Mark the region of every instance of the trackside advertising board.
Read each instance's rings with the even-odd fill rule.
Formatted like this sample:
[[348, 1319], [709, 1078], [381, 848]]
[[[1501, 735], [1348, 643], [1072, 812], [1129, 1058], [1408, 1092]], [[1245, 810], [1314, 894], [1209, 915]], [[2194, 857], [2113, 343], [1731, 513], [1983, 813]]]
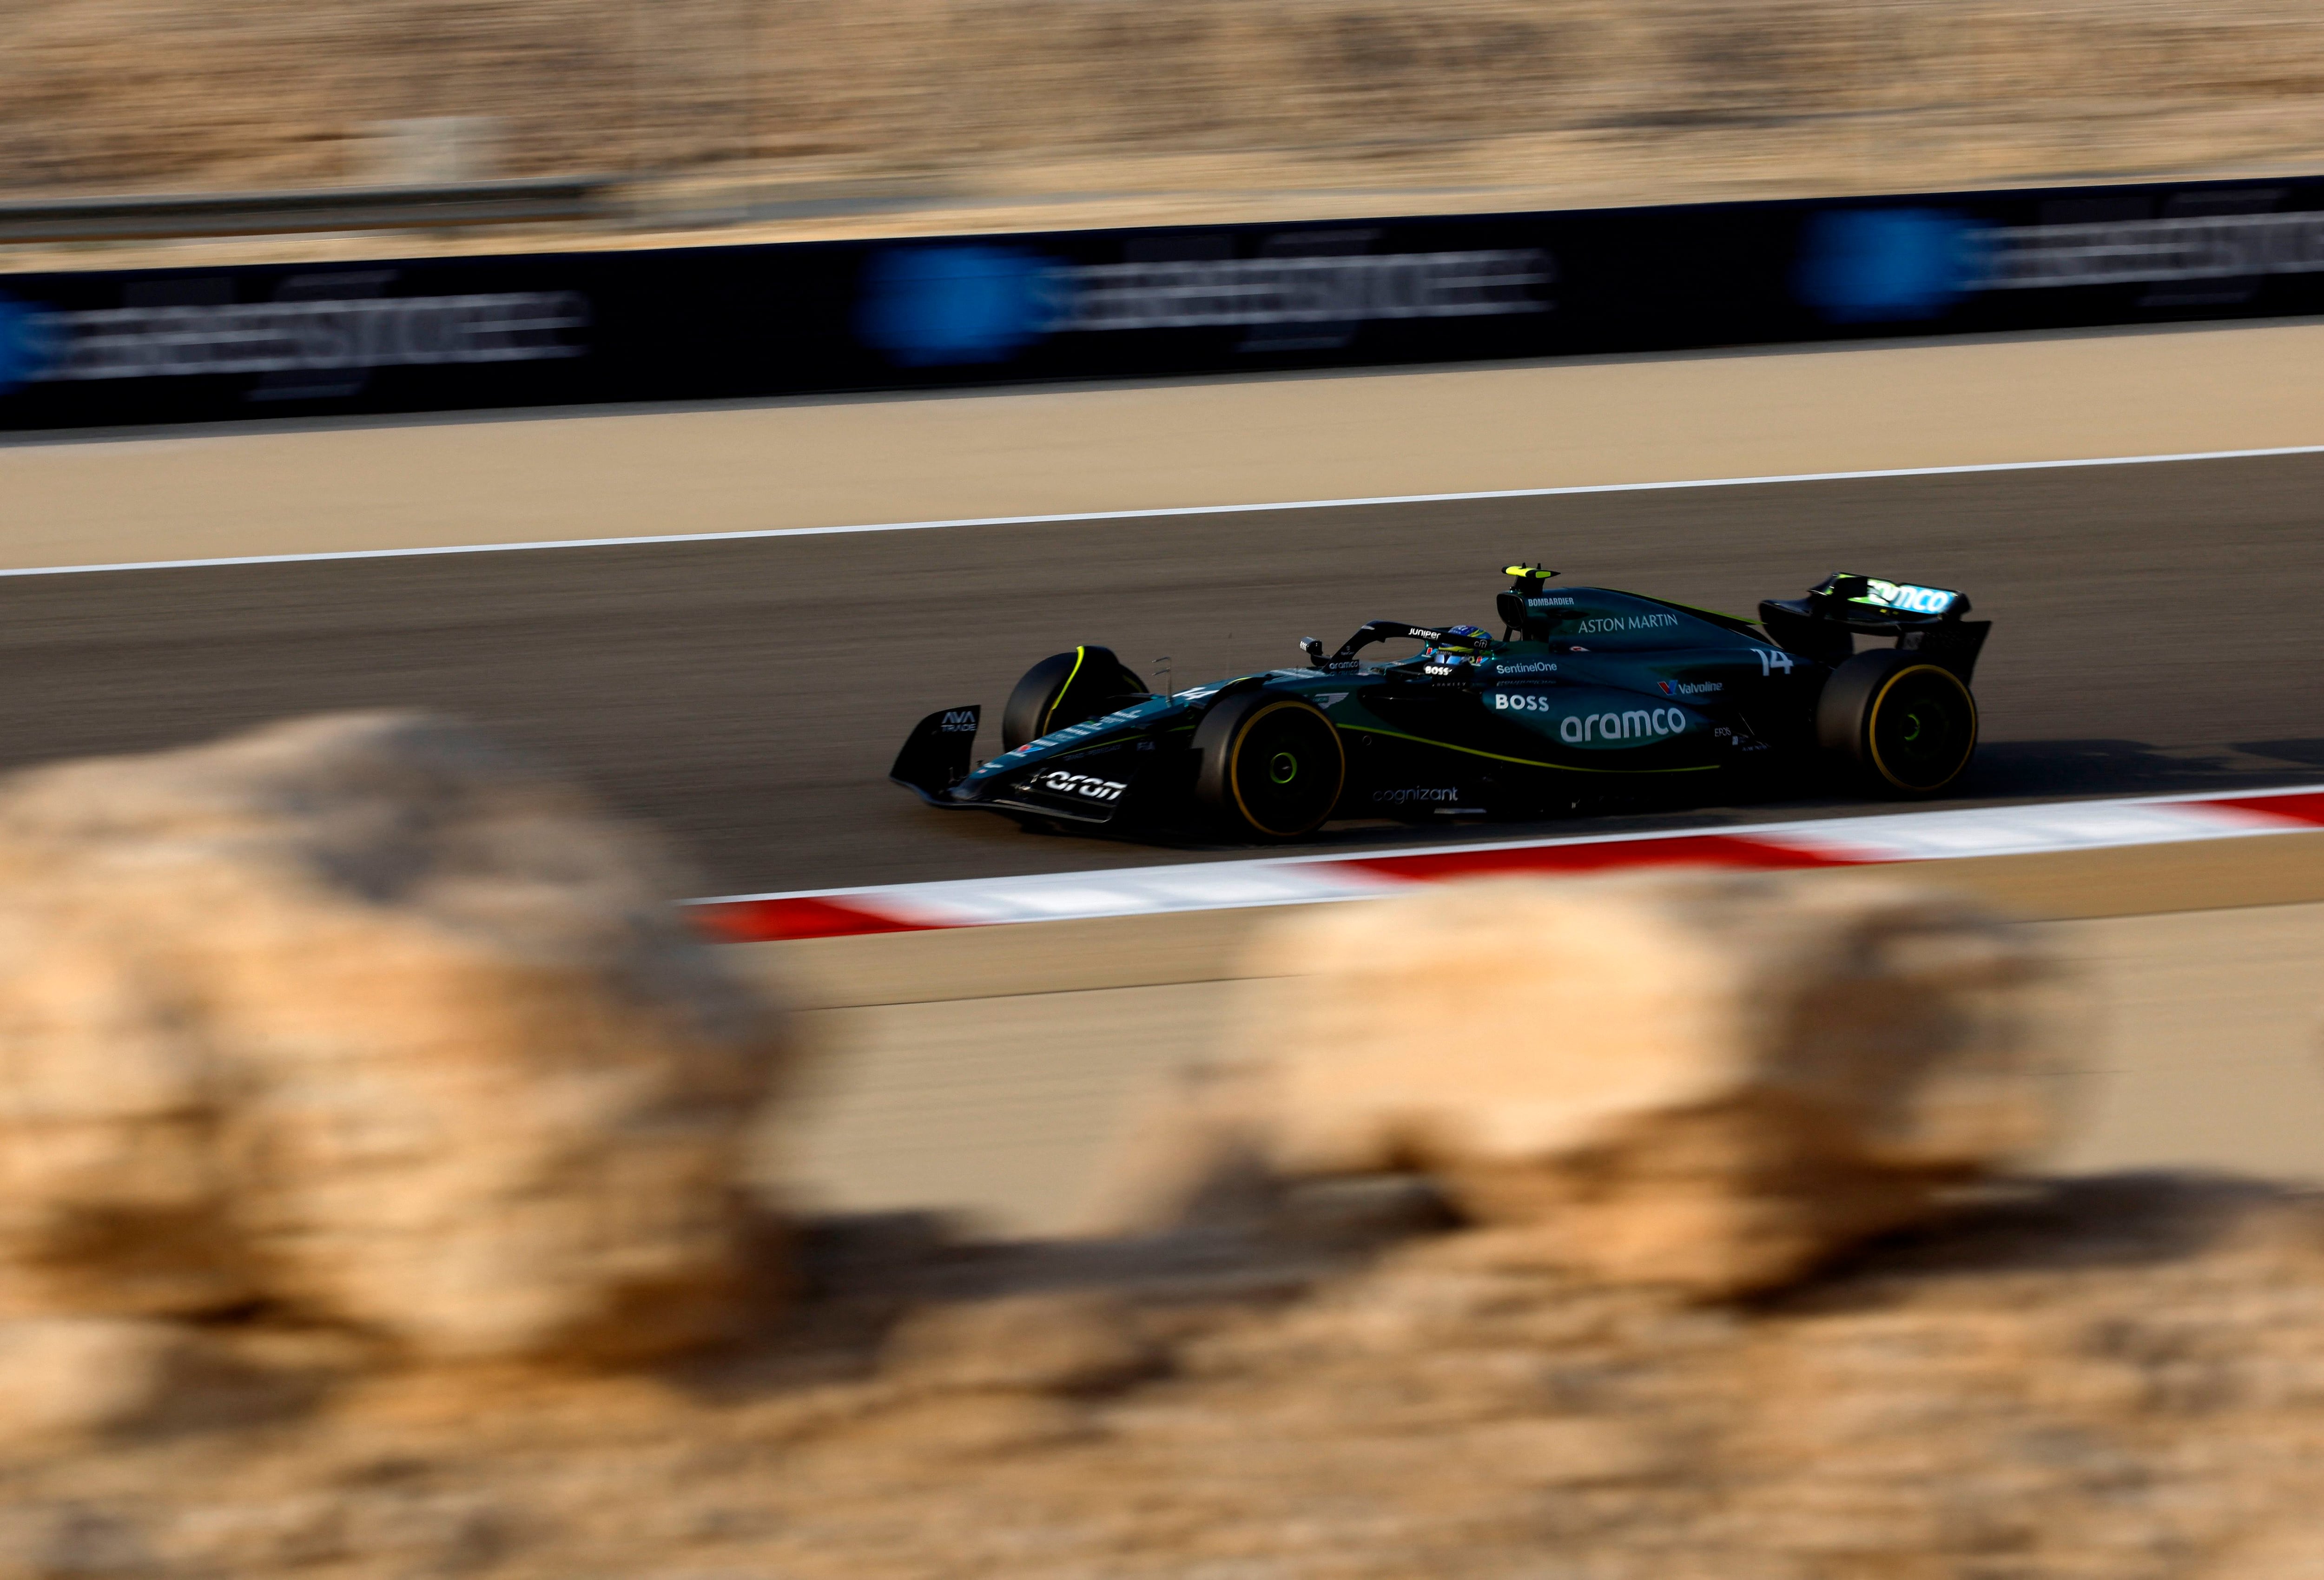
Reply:
[[0, 275], [0, 430], [630, 401], [690, 400], [1013, 382], [1516, 358], [2324, 313], [2324, 178], [1517, 214], [189, 270]]

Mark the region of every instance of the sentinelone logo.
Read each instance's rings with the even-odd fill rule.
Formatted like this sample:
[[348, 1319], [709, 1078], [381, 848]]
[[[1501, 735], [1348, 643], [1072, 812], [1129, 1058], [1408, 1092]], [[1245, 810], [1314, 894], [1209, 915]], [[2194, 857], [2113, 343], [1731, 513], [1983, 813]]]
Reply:
[[1554, 278], [1548, 254], [1534, 248], [1397, 254], [1246, 259], [1087, 265], [1063, 271], [1071, 282], [1070, 309], [1055, 327], [1064, 330], [1098, 331], [1534, 314], [1548, 310], [1535, 289]]
[[2324, 272], [2324, 212], [2236, 213], [2012, 226], [1979, 225], [1965, 214], [1951, 210], [1874, 207], [1826, 211], [1814, 216], [1805, 230], [1795, 283], [1801, 299], [1836, 321], [1889, 321], [1932, 317], [1964, 295], [1983, 291], [2142, 285]]
[[2008, 289], [2241, 278], [2272, 274], [2324, 272], [2324, 212], [2301, 212], [2055, 225], [1984, 230], [1973, 237], [1983, 262], [1982, 276], [1972, 282], [1972, 289]]
[[19, 381], [104, 380], [303, 372], [348, 372], [396, 366], [533, 361], [578, 356], [586, 350], [565, 336], [590, 321], [587, 300], [574, 292], [506, 292], [405, 298], [324, 299], [280, 302], [20, 313], [16, 342], [38, 345], [41, 354], [16, 370]]
[[907, 366], [1001, 361], [1046, 335], [1202, 327], [1250, 327], [1536, 314], [1551, 310], [1542, 289], [1556, 278], [1553, 258], [1540, 249], [1491, 249], [1383, 254], [1334, 254], [1074, 265], [1015, 247], [962, 244], [882, 249], [867, 264], [856, 324], [865, 341]]

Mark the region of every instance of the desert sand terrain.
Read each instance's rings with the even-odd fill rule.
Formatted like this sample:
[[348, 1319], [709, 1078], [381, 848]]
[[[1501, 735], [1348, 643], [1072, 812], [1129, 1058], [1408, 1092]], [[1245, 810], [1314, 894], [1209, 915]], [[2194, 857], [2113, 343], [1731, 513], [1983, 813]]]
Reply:
[[2299, 0], [2229, 0], [2197, 10], [2153, 0], [1453, 0], [1394, 9], [1355, 0], [675, 0], [646, 9], [606, 0], [353, 0], [326, 7], [260, 0], [221, 8], [189, 0], [20, 0], [0, 60], [0, 193], [315, 187], [380, 178], [373, 124], [405, 117], [488, 116], [490, 151], [471, 173], [604, 172], [644, 177], [647, 211], [794, 203], [766, 234], [816, 234], [1560, 206], [2305, 169], [2324, 155], [2324, 17]]

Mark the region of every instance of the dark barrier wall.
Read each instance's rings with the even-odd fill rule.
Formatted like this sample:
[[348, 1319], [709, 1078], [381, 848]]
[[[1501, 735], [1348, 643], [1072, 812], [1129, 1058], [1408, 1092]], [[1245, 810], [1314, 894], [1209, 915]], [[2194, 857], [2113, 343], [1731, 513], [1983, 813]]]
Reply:
[[2324, 312], [2324, 179], [1505, 215], [220, 269], [0, 276], [0, 428], [22, 429], [616, 401], [694, 400], [1019, 381], [1539, 356]]

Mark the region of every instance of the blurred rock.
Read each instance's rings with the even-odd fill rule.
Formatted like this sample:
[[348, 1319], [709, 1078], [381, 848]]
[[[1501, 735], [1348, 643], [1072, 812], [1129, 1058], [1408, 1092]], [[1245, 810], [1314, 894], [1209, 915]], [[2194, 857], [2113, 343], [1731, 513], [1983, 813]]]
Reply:
[[622, 1358], [695, 1344], [731, 1328], [748, 1268], [745, 1217], [733, 1190], [746, 1125], [778, 1062], [778, 1027], [682, 928], [676, 872], [656, 840], [610, 817], [586, 795], [457, 726], [413, 715], [349, 715], [282, 724], [200, 749], [41, 768], [0, 785], [0, 1314], [198, 1314], [261, 1300], [384, 1333], [422, 1355]]
[[359, 183], [390, 187], [484, 181], [496, 175], [501, 127], [492, 116], [438, 115], [382, 121], [363, 128], [355, 141], [355, 178]]
[[2324, 1580], [2324, 1518], [2310, 1511], [2291, 1514], [2231, 1548], [2226, 1561], [2202, 1570], [2201, 1580]]
[[[2319, 1531], [2311, 1509], [2324, 1447], [2324, 1199], [2248, 1182], [2153, 1176], [2065, 1180], [1996, 1190], [1940, 1227], [1874, 1246], [1810, 1286], [1761, 1300], [1709, 1305], [1473, 1254], [1481, 1234], [1431, 1236], [1276, 1281], [1284, 1246], [1240, 1237], [1249, 1278], [1168, 1245], [930, 1244], [916, 1257], [918, 1310], [873, 1365], [862, 1352], [909, 1269], [881, 1258], [831, 1268], [795, 1324], [651, 1377], [539, 1368], [423, 1368], [370, 1376], [312, 1419], [180, 1444], [118, 1436], [1, 1456], [0, 1580], [139, 1575], [267, 1580], [412, 1580], [420, 1575], [781, 1575], [786, 1580], [857, 1580], [867, 1575], [1508, 1576], [1567, 1574], [1618, 1580], [2310, 1580]], [[1128, 1332], [1162, 1369], [1125, 1378], [1105, 1334]]]
[[1070, 1395], [1107, 1392], [1161, 1370], [1161, 1353], [1136, 1331], [1129, 1308], [1117, 1297], [1104, 1292], [1028, 1293], [927, 1308], [900, 1322], [883, 1355], [883, 1373], [893, 1379], [936, 1390]]
[[1757, 876], [1661, 874], [1561, 883], [1511, 879], [1439, 886], [1375, 904], [1296, 910], [1261, 943], [1240, 1046], [1250, 1054], [1239, 1097], [1205, 1098], [1206, 1120], [1228, 1143], [1185, 1141], [1176, 1181], [1150, 1147], [1139, 1163], [1149, 1216], [1208, 1187], [1204, 1171], [1257, 1145], [1277, 1173], [1294, 1177], [1411, 1170], [1434, 1174], [1471, 1221], [1498, 1227], [1497, 1254], [1717, 1296], [1778, 1286], [1864, 1237], [1928, 1218], [1944, 1190], [2026, 1156], [2050, 1140], [2061, 1116], [2068, 1064], [2080, 1044], [2080, 998], [2021, 933], [1953, 898], [1908, 886]]
[[1076, 1227], [1087, 1236], [1145, 1235], [1191, 1230], [1245, 1234], [1262, 1233], [1277, 1224], [1287, 1204], [1286, 1185], [1269, 1160], [1273, 1069], [1263, 1054], [1192, 1064], [1156, 1071], [1130, 1102], [1125, 1132], [1111, 1146]]
[[20, 1441], [112, 1438], [189, 1421], [198, 1408], [243, 1380], [243, 1369], [195, 1329], [167, 1321], [99, 1318], [51, 1318], [0, 1323], [0, 1430]]

